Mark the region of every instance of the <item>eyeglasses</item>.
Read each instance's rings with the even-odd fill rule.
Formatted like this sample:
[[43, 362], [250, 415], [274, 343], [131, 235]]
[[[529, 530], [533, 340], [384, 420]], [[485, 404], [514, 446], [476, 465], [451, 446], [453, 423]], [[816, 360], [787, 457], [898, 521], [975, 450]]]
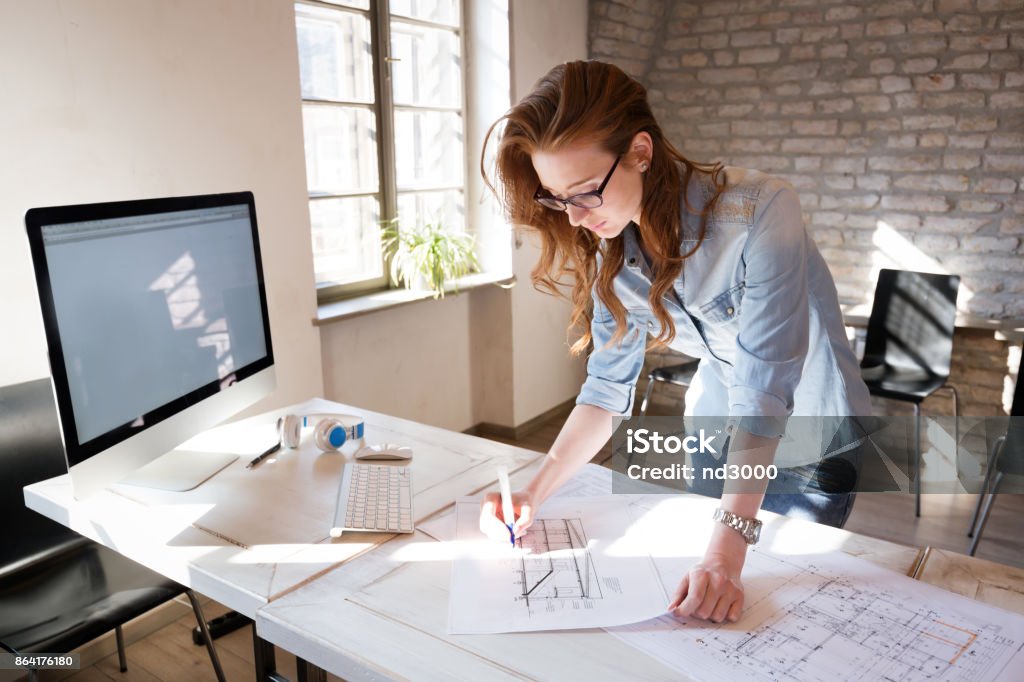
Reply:
[[539, 185], [534, 196], [535, 201], [547, 208], [560, 211], [566, 211], [569, 204], [586, 209], [594, 209], [600, 207], [603, 203], [603, 192], [611, 178], [621, 159], [621, 155], [616, 158], [615, 162], [597, 189], [593, 191], [573, 195], [565, 199], [558, 198], [548, 193]]

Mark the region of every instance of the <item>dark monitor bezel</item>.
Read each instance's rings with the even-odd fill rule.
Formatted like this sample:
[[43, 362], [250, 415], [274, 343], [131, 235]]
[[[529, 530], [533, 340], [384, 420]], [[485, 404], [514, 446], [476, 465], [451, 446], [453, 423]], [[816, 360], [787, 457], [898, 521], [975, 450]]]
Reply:
[[[273, 366], [274, 360], [254, 196], [250, 191], [34, 208], [26, 212], [25, 219], [49, 353], [49, 362], [69, 468], [153, 426], [259, 372]], [[44, 226], [237, 205], [248, 205], [266, 351], [265, 356], [236, 370], [224, 379], [212, 381], [178, 398], [85, 442], [79, 442], [63, 354], [42, 234]]]

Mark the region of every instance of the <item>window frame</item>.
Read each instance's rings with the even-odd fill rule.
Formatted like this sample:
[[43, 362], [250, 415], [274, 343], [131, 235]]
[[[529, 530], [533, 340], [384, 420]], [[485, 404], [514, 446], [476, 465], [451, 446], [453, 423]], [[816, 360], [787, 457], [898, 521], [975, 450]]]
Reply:
[[[304, 112], [307, 105], [338, 106], [372, 108], [377, 132], [378, 191], [331, 194], [308, 194], [308, 206], [314, 201], [372, 196], [378, 198], [381, 223], [397, 218], [399, 193], [397, 181], [395, 111], [449, 111], [457, 113], [461, 120], [463, 133], [462, 184], [456, 187], [448, 185], [405, 191], [401, 194], [438, 191], [460, 191], [463, 197], [464, 217], [468, 214], [468, 179], [469, 165], [465, 155], [468, 146], [465, 135], [468, 125], [468, 105], [466, 51], [466, 7], [468, 0], [458, 0], [458, 26], [398, 15], [394, 17], [398, 21], [430, 28], [451, 31], [456, 35], [459, 48], [459, 75], [461, 99], [458, 107], [395, 105], [392, 82], [392, 62], [390, 24], [392, 18], [389, 0], [369, 0], [369, 8], [365, 9], [316, 0], [294, 0], [293, 6], [305, 5], [323, 9], [361, 14], [369, 18], [374, 103], [301, 97], [301, 106]], [[395, 288], [389, 277], [390, 261], [384, 256], [382, 262], [383, 275], [376, 278], [341, 284], [316, 284], [317, 301], [320, 305]], [[469, 231], [469, 225], [463, 224], [461, 228]]]

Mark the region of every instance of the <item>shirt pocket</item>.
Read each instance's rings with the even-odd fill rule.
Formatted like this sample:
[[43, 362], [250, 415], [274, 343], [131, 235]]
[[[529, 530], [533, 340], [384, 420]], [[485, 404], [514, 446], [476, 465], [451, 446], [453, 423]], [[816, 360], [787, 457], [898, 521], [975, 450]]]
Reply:
[[741, 282], [726, 290], [699, 308], [700, 318], [705, 322], [711, 325], [721, 325], [737, 321], [745, 288], [745, 284]]

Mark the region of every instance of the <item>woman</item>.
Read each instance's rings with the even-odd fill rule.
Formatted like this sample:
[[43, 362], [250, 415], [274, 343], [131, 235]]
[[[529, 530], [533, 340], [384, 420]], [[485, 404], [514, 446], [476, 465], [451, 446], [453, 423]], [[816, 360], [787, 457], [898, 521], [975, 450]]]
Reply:
[[[790, 415], [843, 417], [869, 414], [869, 397], [845, 335], [835, 287], [825, 263], [804, 228], [797, 194], [788, 183], [757, 171], [691, 163], [668, 142], [651, 112], [643, 86], [612, 65], [590, 61], [566, 63], [551, 70], [528, 95], [505, 115], [496, 158], [498, 194], [512, 222], [538, 230], [543, 252], [532, 276], [536, 287], [555, 293], [559, 285], [571, 279], [572, 323], [588, 329], [572, 348], [578, 354], [592, 346], [587, 377], [575, 406], [537, 474], [525, 488], [513, 494], [516, 536], [526, 532], [542, 502], [596, 454], [612, 435], [612, 416], [631, 413], [635, 384], [643, 365], [646, 337], [702, 360], [686, 397], [687, 416], [729, 416], [728, 463], [790, 466], [792, 476], [814, 473], [818, 452], [776, 452]], [[839, 488], [848, 494], [813, 493], [764, 496], [767, 480], [760, 479], [712, 492], [723, 498], [705, 556], [682, 578], [669, 607], [676, 616], [695, 616], [717, 622], [738, 619], [742, 608], [741, 572], [748, 542], [755, 541], [760, 506], [841, 526], [853, 504], [852, 485]], [[481, 529], [500, 535], [501, 513], [497, 495], [491, 494], [481, 504]]]

